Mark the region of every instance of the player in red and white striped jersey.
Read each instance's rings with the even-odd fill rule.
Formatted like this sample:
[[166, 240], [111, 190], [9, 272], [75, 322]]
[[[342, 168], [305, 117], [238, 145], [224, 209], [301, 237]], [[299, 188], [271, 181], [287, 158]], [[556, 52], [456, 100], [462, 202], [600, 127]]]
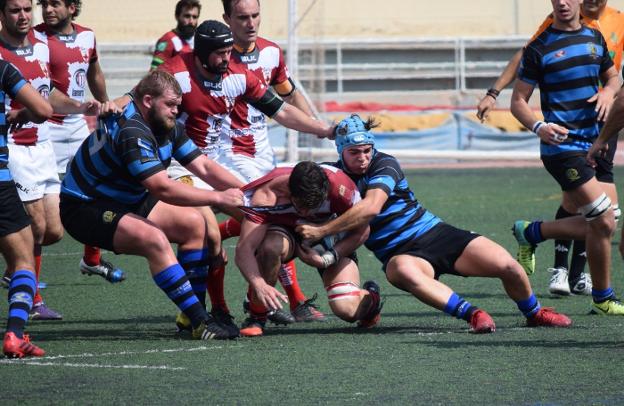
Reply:
[[194, 33], [198, 23], [201, 9], [201, 3], [197, 0], [181, 0], [177, 2], [175, 9], [175, 17], [177, 22], [177, 26], [163, 35], [156, 43], [151, 65], [151, 69], [155, 69], [163, 63], [175, 56], [184, 52], [192, 52], [194, 45]]

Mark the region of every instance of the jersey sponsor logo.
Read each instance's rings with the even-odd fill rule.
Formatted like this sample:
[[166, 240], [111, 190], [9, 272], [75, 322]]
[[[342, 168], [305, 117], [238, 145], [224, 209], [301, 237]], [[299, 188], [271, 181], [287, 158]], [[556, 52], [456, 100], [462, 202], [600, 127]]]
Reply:
[[156, 50], [160, 52], [162, 52], [166, 49], [167, 45], [167, 42], [159, 42], [156, 46]]
[[245, 55], [241, 55], [240, 58], [242, 63], [249, 64], [256, 63], [258, 60], [258, 55], [254, 53], [254, 54]]
[[48, 99], [50, 93], [50, 89], [48, 85], [41, 85], [37, 90], [40, 94], [40, 95], [46, 99]]
[[75, 97], [83, 97], [85, 93], [83, 89], [85, 88], [86, 84], [86, 71], [83, 69], [78, 69], [74, 74], [74, 81], [76, 84], [80, 89], [76, 89], [72, 90], [72, 96]]
[[253, 124], [258, 123], [263, 121], [264, 117], [264, 115], [255, 115], [250, 118], [250, 122]]
[[213, 91], [222, 91], [222, 81], [214, 82], [206, 80], [204, 80], [203, 85], [206, 89]]
[[14, 52], [17, 56], [24, 57], [33, 55], [33, 53], [34, 51], [32, 46], [28, 46], [23, 48], [18, 48], [14, 50]]
[[76, 39], [76, 34], [75, 32], [71, 34], [60, 34], [57, 36], [59, 40], [59, 41], [68, 43], [70, 42], [74, 42]]

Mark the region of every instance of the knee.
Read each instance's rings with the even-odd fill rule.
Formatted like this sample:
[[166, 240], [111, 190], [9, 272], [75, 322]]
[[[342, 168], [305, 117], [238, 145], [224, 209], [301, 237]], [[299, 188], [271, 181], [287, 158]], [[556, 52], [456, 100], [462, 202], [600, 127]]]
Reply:
[[589, 222], [589, 226], [593, 233], [605, 237], [611, 237], [615, 231], [616, 227], [613, 210], [608, 210], [601, 216], [590, 221]]
[[203, 241], [207, 234], [207, 229], [206, 220], [199, 211], [191, 208], [187, 208], [184, 218], [184, 221], [180, 221], [177, 225], [180, 234], [184, 236], [187, 242], [199, 240]]
[[171, 250], [170, 242], [165, 234], [162, 230], [158, 229], [150, 229], [149, 233], [143, 233], [136, 236], [138, 240], [142, 242], [142, 248], [143, 254], [147, 257], [154, 257], [160, 255], [168, 250]]
[[343, 320], [351, 323], [357, 321], [357, 313], [364, 296], [362, 295], [361, 290], [357, 284], [349, 281], [337, 282], [325, 287], [330, 307], [334, 315]]
[[517, 281], [518, 283], [527, 278], [526, 273], [522, 267], [517, 261], [510, 257], [509, 258], [500, 262], [497, 267], [499, 277], [504, 280], [508, 280]]
[[283, 261], [284, 259], [284, 247], [282, 242], [267, 236], [263, 242], [258, 248], [256, 253], [257, 257], [260, 262], [271, 262], [278, 258]]
[[61, 240], [64, 234], [64, 231], [60, 223], [58, 225], [51, 227], [48, 225], [46, 228], [45, 234], [43, 242], [43, 245], [50, 245], [55, 243]]
[[353, 300], [344, 300], [339, 302], [330, 302], [330, 307], [334, 315], [344, 321], [351, 323], [357, 322], [357, 313], [359, 301]]

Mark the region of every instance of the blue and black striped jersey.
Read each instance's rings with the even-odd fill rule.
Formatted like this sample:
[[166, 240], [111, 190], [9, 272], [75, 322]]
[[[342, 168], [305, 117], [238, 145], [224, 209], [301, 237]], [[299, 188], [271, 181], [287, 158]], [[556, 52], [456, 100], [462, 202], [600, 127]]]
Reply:
[[73, 158], [69, 169], [62, 183], [61, 193], [83, 200], [110, 200], [131, 205], [139, 202], [146, 196], [147, 191], [141, 182], [156, 173], [165, 169], [169, 166], [172, 156], [184, 166], [202, 154], [192, 141], [187, 137], [181, 124], [177, 124], [170, 132], [161, 136], [155, 135], [144, 120], [134, 103], [130, 103], [121, 115], [108, 118], [105, 122], [105, 126], [94, 131], [83, 143]]
[[0, 182], [4, 182], [13, 181], [8, 166], [8, 154], [7, 139], [8, 127], [6, 119], [6, 112], [5, 103], [8, 95], [10, 99], [14, 99], [19, 91], [27, 83], [20, 72], [11, 64], [3, 60], [0, 60]]
[[583, 26], [577, 31], [560, 31], [550, 26], [526, 47], [518, 73], [518, 78], [526, 83], [539, 86], [542, 111], [546, 122], [559, 124], [569, 130], [568, 140], [559, 145], [549, 145], [541, 142], [541, 155], [553, 155], [570, 151], [587, 151], [600, 131], [601, 125], [597, 120], [596, 103], [588, 103], [587, 100], [596, 94], [600, 87], [600, 75], [613, 66], [605, 40], [599, 31]]
[[[372, 251], [380, 261], [385, 262], [390, 259], [397, 248], [408, 242], [425, 234], [442, 220], [424, 208], [415, 197], [409, 186], [399, 163], [395, 157], [375, 150], [374, 155], [367, 171], [364, 175], [354, 175], [345, 171], [354, 182], [363, 198], [369, 189], [381, 189], [389, 196], [381, 212], [370, 222], [370, 234], [365, 246]], [[340, 161], [333, 164], [344, 171], [344, 164]]]

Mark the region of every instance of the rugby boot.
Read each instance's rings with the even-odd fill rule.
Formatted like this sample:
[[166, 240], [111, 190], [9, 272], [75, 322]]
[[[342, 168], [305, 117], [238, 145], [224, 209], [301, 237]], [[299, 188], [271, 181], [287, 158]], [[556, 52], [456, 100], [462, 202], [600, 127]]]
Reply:
[[553, 294], [565, 296], [570, 295], [570, 288], [568, 278], [569, 273], [567, 269], [563, 268], [549, 268], [547, 271], [551, 273], [549, 284], [549, 293]]
[[527, 274], [530, 275], [534, 273], [535, 269], [535, 252], [536, 246], [527, 241], [524, 234], [525, 229], [529, 226], [530, 222], [522, 220], [518, 220], [513, 224], [512, 231], [514, 236], [518, 244], [518, 250], [516, 258]]
[[240, 333], [238, 326], [234, 322], [234, 317], [226, 310], [222, 308], [212, 308], [211, 314], [218, 323], [227, 328], [234, 337], [239, 337]]
[[469, 322], [470, 328], [470, 332], [476, 334], [482, 334], [493, 333], [496, 329], [494, 321], [490, 315], [484, 310], [478, 309], [472, 315]]
[[542, 307], [536, 314], [531, 317], [527, 318], [527, 327], [569, 327], [572, 325], [572, 321], [570, 318], [563, 314], [555, 312], [553, 308], [546, 307]]
[[45, 351], [30, 342], [28, 334], [24, 334], [22, 339], [18, 338], [13, 332], [7, 332], [4, 337], [3, 346], [3, 352], [7, 358], [22, 358], [26, 356], [31, 356], [40, 357], [45, 355]]
[[369, 295], [372, 301], [368, 314], [362, 319], [357, 322], [357, 326], [361, 328], [371, 328], [375, 326], [380, 321], [381, 315], [380, 314], [384, 304], [381, 300], [380, 291], [380, 287], [376, 282], [372, 281], [366, 281], [363, 286], [363, 289], [369, 291]]
[[[286, 325], [294, 323], [296, 321], [293, 315], [282, 309], [277, 309], [271, 311], [267, 313], [267, 320], [271, 321], [275, 325]], [[250, 312], [249, 306], [249, 302], [246, 298], [243, 303], [243, 307], [244, 313], [249, 314]]]
[[116, 283], [121, 282], [125, 280], [125, 276], [124, 272], [120, 269], [113, 266], [110, 262], [103, 260], [100, 261], [100, 264], [92, 266], [88, 265], [82, 258], [80, 264], [80, 273], [91, 276], [92, 275], [98, 275], [106, 280], [111, 283]]
[[209, 315], [208, 319], [201, 322], [200, 325], [192, 330], [192, 335], [193, 339], [202, 340], [220, 340], [231, 339], [236, 337], [228, 329], [217, 322], [213, 317]]
[[34, 320], [46, 321], [55, 320], [62, 320], [63, 316], [59, 313], [49, 308], [44, 302], [39, 302], [41, 303], [34, 304], [31, 310], [30, 309], [29, 319]]
[[267, 321], [258, 315], [250, 314], [250, 316], [245, 319], [241, 326], [240, 331], [240, 336], [245, 337], [257, 337], [263, 335], [266, 322]]
[[616, 298], [612, 298], [604, 301], [600, 303], [592, 302], [592, 308], [589, 314], [609, 315], [607, 316], [618, 315], [624, 315], [624, 305]]
[[315, 293], [312, 298], [306, 300], [299, 303], [296, 307], [292, 312], [292, 317], [293, 315], [295, 321], [299, 322], [326, 321], [326, 317], [322, 312], [318, 310], [318, 306], [313, 303], [317, 298], [317, 294]]
[[584, 272], [575, 280], [569, 281], [571, 293], [575, 295], [586, 295], [591, 296], [592, 290], [592, 285], [593, 287], [591, 276]]
[[0, 280], [0, 286], [3, 288], [8, 289], [11, 279], [11, 278], [7, 276], [3, 276]]
[[182, 333], [180, 332], [187, 331], [192, 332], [192, 324], [190, 319], [183, 312], [179, 312], [176, 317], [175, 323], [177, 329], [177, 333]]

